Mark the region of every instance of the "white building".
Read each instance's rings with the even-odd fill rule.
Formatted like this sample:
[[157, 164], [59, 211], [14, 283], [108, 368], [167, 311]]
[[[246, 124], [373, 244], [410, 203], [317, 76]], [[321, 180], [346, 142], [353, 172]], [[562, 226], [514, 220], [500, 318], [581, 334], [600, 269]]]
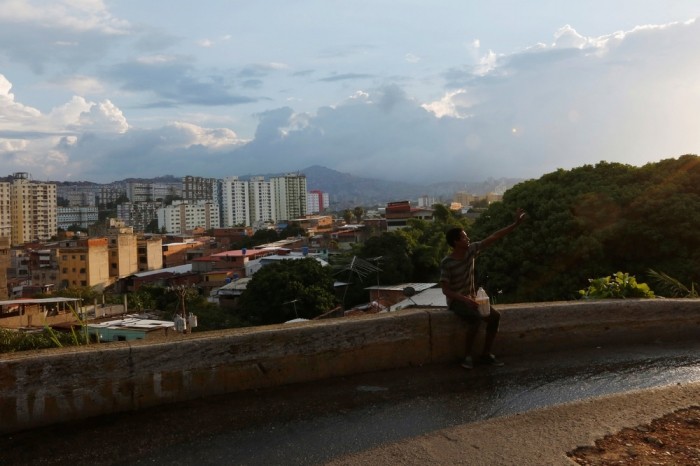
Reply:
[[87, 232], [88, 227], [98, 222], [99, 218], [98, 208], [95, 206], [90, 207], [57, 207], [57, 224], [59, 228], [66, 230], [71, 226], [76, 225]]
[[304, 217], [307, 213], [307, 183], [306, 176], [301, 174], [288, 174], [283, 176], [270, 178], [275, 204], [275, 221], [287, 220]]
[[265, 181], [263, 177], [255, 177], [250, 180], [249, 185], [250, 213], [250, 225], [254, 225], [262, 223], [272, 222], [276, 221], [275, 213], [276, 209], [275, 198], [272, 189], [272, 185], [269, 181]]
[[218, 183], [218, 190], [217, 197], [220, 201], [221, 217], [222, 227], [229, 227], [242, 225], [245, 226], [250, 226], [250, 214], [249, 185], [248, 181], [241, 180], [236, 176], [232, 176], [225, 178]]
[[219, 208], [215, 203], [207, 201], [199, 201], [196, 203], [189, 203], [181, 201], [176, 201], [171, 205], [158, 209], [158, 228], [164, 228], [169, 233], [181, 234], [192, 231], [197, 228], [211, 229], [219, 227]]

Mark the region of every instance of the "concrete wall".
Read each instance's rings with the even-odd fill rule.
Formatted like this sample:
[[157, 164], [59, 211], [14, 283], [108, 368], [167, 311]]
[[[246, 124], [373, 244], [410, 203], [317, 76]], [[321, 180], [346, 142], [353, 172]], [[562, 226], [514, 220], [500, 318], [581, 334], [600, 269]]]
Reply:
[[[464, 355], [464, 324], [450, 312], [443, 309], [412, 309], [389, 314], [195, 334], [181, 340], [153, 343], [147, 341], [98, 345], [5, 355], [0, 362], [0, 433], [7, 433], [48, 424], [248, 389], [315, 380], [357, 373], [456, 360]], [[593, 345], [670, 341], [700, 337], [700, 300], [623, 300], [496, 306], [502, 313], [501, 329], [496, 350], [501, 355], [573, 349]]]

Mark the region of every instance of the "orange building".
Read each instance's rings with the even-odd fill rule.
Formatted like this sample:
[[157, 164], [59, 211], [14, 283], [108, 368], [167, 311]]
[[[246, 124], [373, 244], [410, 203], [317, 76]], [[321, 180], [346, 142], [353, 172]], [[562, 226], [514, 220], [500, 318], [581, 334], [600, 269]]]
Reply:
[[108, 239], [103, 237], [60, 242], [57, 257], [59, 272], [60, 288], [72, 287], [104, 287], [110, 284], [109, 250]]

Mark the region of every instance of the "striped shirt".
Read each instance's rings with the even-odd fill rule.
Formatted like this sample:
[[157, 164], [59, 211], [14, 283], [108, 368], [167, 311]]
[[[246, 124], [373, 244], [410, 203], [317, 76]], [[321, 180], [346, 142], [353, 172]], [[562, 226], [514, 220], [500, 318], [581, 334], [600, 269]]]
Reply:
[[[475, 293], [472, 283], [472, 279], [474, 272], [474, 261], [481, 249], [481, 242], [471, 242], [469, 248], [463, 259], [456, 259], [450, 256], [444, 257], [440, 264], [440, 283], [446, 282], [450, 290], [457, 292], [463, 295], [471, 295]], [[450, 298], [447, 298], [447, 306], [451, 304]]]

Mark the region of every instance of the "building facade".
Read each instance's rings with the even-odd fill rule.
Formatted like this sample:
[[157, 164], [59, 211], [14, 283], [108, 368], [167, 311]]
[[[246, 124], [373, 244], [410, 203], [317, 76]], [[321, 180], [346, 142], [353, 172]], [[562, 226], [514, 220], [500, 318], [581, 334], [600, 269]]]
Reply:
[[276, 220], [275, 214], [276, 210], [275, 197], [272, 190], [272, 185], [269, 181], [265, 181], [263, 177], [255, 177], [250, 180], [249, 185], [250, 220], [247, 226], [264, 224], [265, 223], [274, 223]]
[[288, 174], [283, 176], [270, 178], [270, 181], [275, 202], [275, 219], [277, 222], [285, 220], [289, 220], [304, 217], [307, 213], [307, 183], [306, 176], [302, 174]]
[[87, 185], [82, 184], [78, 185], [74, 184], [59, 184], [57, 187], [57, 196], [67, 201], [69, 207], [78, 207], [82, 206], [86, 207], [91, 206], [96, 206], [96, 200], [99, 189], [98, 185], [87, 184]]
[[137, 242], [138, 268], [139, 272], [144, 272], [148, 271], [159, 270], [163, 268], [163, 252], [162, 239], [159, 237], [148, 238], [140, 237]]
[[67, 231], [72, 226], [77, 226], [86, 231], [87, 231], [90, 225], [98, 222], [99, 218], [98, 208], [94, 206], [89, 207], [85, 206], [80, 207], [57, 207], [57, 227]]
[[250, 202], [249, 191], [250, 185], [248, 181], [242, 180], [235, 176], [230, 177], [226, 177], [217, 184], [219, 191], [216, 196], [220, 199], [221, 219], [223, 227], [244, 226], [250, 226]]
[[20, 172], [13, 174], [12, 183], [0, 182], [0, 236], [10, 237], [11, 245], [15, 246], [34, 241], [46, 241], [57, 235], [57, 193], [55, 184], [32, 182], [28, 173]]
[[195, 203], [190, 203], [182, 201], [176, 201], [171, 205], [158, 209], [158, 227], [172, 234], [181, 234], [193, 231], [197, 228], [201, 228], [208, 230], [219, 227], [219, 209], [217, 205], [212, 202], [206, 201], [199, 201]]
[[117, 218], [126, 225], [133, 227], [134, 231], [138, 232], [142, 232], [146, 231], [153, 221], [157, 222], [158, 216], [157, 212], [159, 208], [163, 207], [163, 203], [159, 201], [154, 201], [150, 202], [128, 202], [117, 205]]
[[154, 182], [128, 182], [126, 188], [126, 195], [132, 203], [140, 202], [163, 201], [170, 199], [180, 198], [182, 194], [180, 181], [176, 183]]
[[214, 198], [214, 190], [217, 180], [213, 178], [205, 178], [193, 176], [186, 176], [182, 178], [182, 198], [186, 201], [212, 201]]
[[109, 267], [109, 251], [108, 238], [93, 238], [65, 241], [60, 242], [56, 256], [58, 263], [60, 288], [88, 287], [104, 287], [110, 284]]
[[307, 213], [310, 214], [322, 213], [328, 208], [330, 204], [329, 195], [319, 190], [313, 190], [307, 193]]
[[132, 227], [120, 226], [111, 227], [108, 234], [109, 264], [109, 275], [114, 279], [118, 279], [130, 275], [139, 271], [138, 262], [138, 245], [137, 237], [134, 233]]

